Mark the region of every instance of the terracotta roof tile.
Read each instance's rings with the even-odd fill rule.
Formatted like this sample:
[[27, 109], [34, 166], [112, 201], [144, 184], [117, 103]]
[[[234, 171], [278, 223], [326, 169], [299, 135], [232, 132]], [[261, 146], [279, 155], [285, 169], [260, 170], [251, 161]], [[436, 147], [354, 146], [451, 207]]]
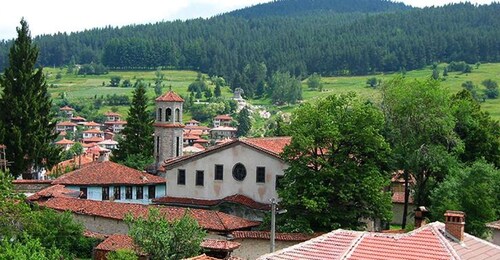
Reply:
[[117, 113], [109, 111], [105, 113], [105, 116], [108, 116], [121, 117], [121, 115]]
[[208, 250], [230, 251], [233, 251], [241, 246], [241, 244], [237, 242], [229, 241], [225, 240], [207, 239], [206, 239], [201, 243], [201, 247]]
[[115, 234], [110, 236], [101, 243], [95, 247], [96, 250], [111, 251], [116, 251], [120, 249], [128, 249], [133, 251], [137, 254], [143, 256], [148, 255], [140, 249], [133, 241], [133, 240], [130, 236], [126, 235], [119, 234]]
[[65, 186], [63, 185], [53, 185], [35, 193], [27, 198], [28, 200], [33, 201], [39, 200], [39, 199], [56, 197], [69, 198], [78, 198], [80, 195], [80, 191], [77, 191], [65, 188]]
[[183, 259], [186, 260], [220, 260], [220, 259], [208, 256], [205, 254], [203, 254], [201, 255], [189, 258]]
[[99, 239], [101, 240], [105, 240], [109, 235], [104, 234], [96, 232], [95, 232], [88, 230], [84, 230], [83, 235], [86, 237]]
[[78, 166], [81, 168], [85, 167], [85, 166], [94, 161], [93, 157], [86, 154], [84, 154], [80, 156], [75, 156], [74, 158], [67, 160], [61, 162], [54, 166], [47, 174], [50, 175], [56, 171], [58, 169], [65, 171], [67, 167], [74, 167]]
[[266, 138], [255, 138], [241, 139], [241, 141], [247, 144], [268, 152], [271, 153], [278, 155], [283, 152], [285, 146], [289, 145], [291, 141], [291, 137], [268, 137]]
[[168, 91], [168, 92], [161, 96], [155, 99], [157, 100], [154, 101], [161, 102], [184, 102], [184, 100], [178, 95], [174, 92], [172, 91]]
[[91, 122], [86, 122], [82, 125], [89, 127], [96, 126], [100, 126], [102, 125], [93, 121], [89, 121]]
[[234, 119], [230, 116], [228, 115], [218, 115], [214, 118], [216, 120], [229, 121]]
[[456, 240], [449, 238], [444, 231], [445, 225], [439, 222], [434, 222], [406, 234], [395, 234], [375, 233], [355, 231], [337, 230], [294, 246], [269, 254], [260, 257], [259, 259], [360, 259], [367, 260], [382, 259], [386, 260], [395, 259], [427, 259], [431, 260], [452, 259], [500, 259], [500, 247], [483, 240], [470, 235], [466, 234], [463, 242], [456, 242]]
[[77, 214], [96, 216], [118, 220], [123, 220], [127, 214], [131, 214], [135, 217], [145, 217], [148, 213], [149, 207], [157, 207], [167, 220], [171, 220], [181, 218], [186, 212], [194, 218], [202, 228], [213, 231], [222, 232], [230, 232], [236, 230], [248, 229], [260, 225], [260, 222], [252, 221], [220, 212], [201, 209], [191, 209], [176, 207], [167, 207], [152, 205], [148, 205], [129, 203], [122, 203], [107, 201], [96, 201], [90, 200], [59, 197], [54, 197], [47, 200], [40, 200], [36, 202], [40, 205], [57, 210], [64, 211], [68, 210]]
[[500, 220], [497, 221], [488, 223], [487, 226], [494, 229], [500, 230]]
[[[276, 233], [275, 237], [276, 241], [300, 241], [302, 242], [319, 236], [322, 234], [316, 233], [311, 234], [295, 233]], [[270, 231], [235, 231], [231, 233], [235, 239], [253, 239], [270, 240]]]
[[103, 134], [103, 131], [96, 129], [91, 129], [83, 131], [83, 133], [90, 133]]
[[65, 107], [62, 107], [58, 110], [63, 111], [74, 111], [74, 109], [68, 106], [63, 106]]
[[73, 121], [85, 121], [86, 119], [80, 116], [74, 116], [70, 119]]
[[167, 182], [164, 178], [156, 176], [133, 169], [110, 161], [104, 162], [94, 162], [85, 167], [66, 174], [53, 181], [54, 184], [77, 185], [100, 185], [133, 184], [137, 185], [152, 184], [164, 184]]
[[85, 143], [96, 143], [100, 142], [104, 140], [104, 138], [95, 136], [90, 138], [85, 138], [81, 140]]
[[65, 138], [64, 138], [59, 141], [55, 142], [55, 144], [60, 145], [70, 145], [76, 143], [73, 141], [69, 140]]
[[217, 200], [211, 200], [199, 199], [176, 197], [164, 197], [155, 199], [152, 201], [159, 204], [174, 205], [183, 205], [187, 206], [191, 205], [208, 207], [211, 206], [215, 206], [225, 202], [228, 202], [240, 204], [246, 206], [250, 208], [262, 210], [270, 210], [270, 205], [257, 202], [250, 198], [240, 194], [236, 194]]
[[60, 126], [76, 126], [78, 125], [74, 123], [69, 121], [66, 121], [58, 123], [55, 125]]

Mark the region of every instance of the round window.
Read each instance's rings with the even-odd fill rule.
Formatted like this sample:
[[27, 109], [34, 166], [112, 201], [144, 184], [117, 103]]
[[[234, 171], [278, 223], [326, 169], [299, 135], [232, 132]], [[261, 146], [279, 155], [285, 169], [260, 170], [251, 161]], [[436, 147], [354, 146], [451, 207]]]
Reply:
[[235, 180], [236, 179], [238, 181], [242, 181], [245, 179], [246, 175], [246, 169], [244, 165], [240, 163], [237, 163], [233, 168], [232, 174]]

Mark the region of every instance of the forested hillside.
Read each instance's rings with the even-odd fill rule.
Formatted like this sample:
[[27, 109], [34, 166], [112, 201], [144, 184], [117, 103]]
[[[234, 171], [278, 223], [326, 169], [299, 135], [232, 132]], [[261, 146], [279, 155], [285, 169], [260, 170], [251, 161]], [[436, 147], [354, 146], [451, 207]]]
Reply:
[[[307, 1], [289, 0], [265, 4], [208, 19], [200, 19], [128, 26], [121, 28], [110, 27], [90, 30], [78, 33], [36, 37], [36, 41], [41, 49], [39, 64], [46, 66], [60, 66], [70, 64], [101, 63], [112, 69], [153, 69], [159, 66], [181, 69], [194, 69], [213, 75], [223, 76], [235, 86], [245, 81], [245, 68], [265, 65], [267, 76], [278, 70], [287, 71], [296, 76], [304, 76], [316, 72], [322, 75], [363, 75], [384, 71], [412, 70], [434, 62], [465, 61], [469, 63], [500, 61], [500, 4], [477, 6], [470, 4], [456, 4], [437, 8], [411, 9], [403, 5], [380, 0], [355, 0]], [[4, 67], [7, 61], [6, 52], [8, 43], [4, 42], [0, 44], [0, 67]], [[295, 15], [302, 6], [307, 12]], [[279, 6], [280, 11], [273, 12], [272, 5]]]

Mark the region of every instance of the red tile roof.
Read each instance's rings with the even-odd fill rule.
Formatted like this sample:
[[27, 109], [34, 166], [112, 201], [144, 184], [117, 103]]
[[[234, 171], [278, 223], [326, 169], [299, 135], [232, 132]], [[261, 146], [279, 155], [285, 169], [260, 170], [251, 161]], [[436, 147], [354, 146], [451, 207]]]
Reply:
[[494, 229], [500, 230], [500, 220], [497, 221], [488, 223], [487, 226]]
[[109, 116], [120, 117], [121, 115], [117, 113], [109, 111], [110, 112], [106, 112], [105, 115], [105, 116]]
[[104, 138], [95, 136], [94, 137], [88, 138], [84, 138], [81, 140], [85, 143], [96, 143], [100, 142], [104, 140]]
[[69, 140], [65, 138], [64, 138], [59, 141], [55, 142], [55, 144], [60, 145], [70, 145], [76, 143], [73, 141]]
[[50, 170], [47, 174], [50, 175], [55, 172], [59, 169], [62, 171], [66, 170], [67, 167], [74, 167], [78, 166], [81, 168], [85, 167], [88, 164], [94, 161], [93, 157], [86, 154], [82, 154], [84, 155], [74, 157], [73, 159], [66, 160], [61, 162], [54, 166]]
[[128, 249], [133, 251], [137, 254], [143, 256], [148, 255], [143, 251], [134, 243], [132, 238], [131, 237], [127, 235], [117, 234], [113, 234], [103, 241], [103, 242], [96, 246], [95, 250], [112, 251], [116, 251], [120, 249]]
[[167, 207], [152, 205], [148, 205], [129, 203], [122, 203], [107, 201], [98, 201], [60, 197], [55, 197], [36, 201], [39, 205], [57, 210], [64, 211], [68, 210], [77, 214], [87, 215], [119, 220], [123, 220], [127, 214], [131, 213], [134, 217], [147, 216], [150, 207], [157, 207], [167, 220], [179, 219], [187, 213], [193, 217], [203, 229], [220, 232], [228, 232], [247, 229], [260, 225], [260, 222], [252, 221], [220, 212], [201, 209], [191, 209], [176, 207]]
[[78, 198], [80, 195], [80, 191], [73, 190], [65, 188], [65, 186], [63, 185], [53, 185], [35, 193], [27, 198], [29, 200], [34, 201], [45, 198], [57, 197], [70, 198]]
[[107, 121], [106, 120], [105, 125], [120, 125], [127, 124], [127, 121]]
[[[322, 234], [316, 233], [311, 234], [295, 233], [276, 233], [275, 237], [276, 241], [306, 241], [313, 238], [317, 237]], [[270, 240], [270, 231], [235, 231], [230, 234], [236, 239], [253, 239]]]
[[365, 260], [376, 259], [406, 259], [411, 260], [424, 259], [435, 260], [448, 259], [499, 259], [500, 253], [500, 247], [465, 233], [465, 240], [461, 244], [455, 240], [450, 238], [444, 230], [444, 224], [439, 222], [435, 222], [405, 234], [393, 234], [340, 230], [333, 231], [324, 235], [282, 250], [262, 256], [258, 259], [361, 259]]
[[169, 205], [199, 206], [206, 207], [215, 206], [225, 202], [228, 202], [240, 204], [246, 206], [250, 208], [262, 210], [270, 210], [270, 205], [257, 202], [250, 198], [240, 194], [236, 194], [217, 200], [194, 199], [192, 198], [170, 197], [165, 197], [154, 199], [153, 200], [154, 203]]
[[65, 107], [62, 107], [58, 110], [63, 111], [74, 111], [74, 109], [68, 106], [63, 106]]
[[63, 122], [57, 123], [57, 126], [76, 126], [78, 125], [74, 123], [69, 121], [65, 121]]
[[[392, 201], [393, 203], [397, 203], [401, 204], [404, 203], [404, 197], [405, 193], [403, 192], [393, 192], [392, 197]], [[410, 193], [409, 200], [409, 204], [413, 204], [413, 198]]]
[[103, 132], [103, 131], [96, 129], [91, 129], [83, 131], [83, 133], [91, 133], [102, 134]]
[[104, 240], [108, 237], [109, 237], [108, 235], [96, 232], [95, 232], [88, 230], [84, 230], [83, 234], [85, 237], [94, 238], [102, 240]]
[[186, 260], [220, 260], [220, 259], [208, 256], [205, 254], [203, 254], [201, 255], [189, 258], [183, 259]]
[[198, 153], [193, 154], [166, 160], [162, 166], [167, 169], [185, 161], [197, 158], [201, 158], [224, 149], [226, 149], [239, 144], [243, 144], [276, 157], [281, 160], [280, 154], [283, 150], [285, 146], [291, 142], [291, 137], [272, 137], [268, 138], [256, 138], [242, 139], [230, 140], [221, 144], [207, 148], [206, 150]]
[[70, 119], [73, 121], [85, 121], [86, 119], [80, 116], [75, 116]]
[[193, 119], [190, 120], [186, 123], [199, 124], [200, 122]]
[[82, 125], [90, 127], [93, 126], [100, 126], [102, 125], [93, 121], [89, 121], [91, 122], [86, 122]]
[[133, 169], [110, 161], [104, 162], [94, 162], [85, 167], [66, 174], [53, 181], [54, 184], [75, 185], [113, 185], [122, 184], [126, 185], [163, 184], [167, 183], [164, 178], [156, 176]]
[[168, 91], [168, 92], [161, 96], [155, 99], [157, 100], [154, 101], [161, 102], [184, 102], [184, 100], [178, 95], [174, 92], [172, 91]]
[[233, 119], [231, 116], [227, 115], [217, 115], [214, 119], [216, 120], [229, 121]]
[[209, 239], [205, 239], [201, 244], [201, 247], [208, 250], [227, 251], [233, 251], [241, 246], [241, 244], [237, 242], [235, 242], [224, 240]]

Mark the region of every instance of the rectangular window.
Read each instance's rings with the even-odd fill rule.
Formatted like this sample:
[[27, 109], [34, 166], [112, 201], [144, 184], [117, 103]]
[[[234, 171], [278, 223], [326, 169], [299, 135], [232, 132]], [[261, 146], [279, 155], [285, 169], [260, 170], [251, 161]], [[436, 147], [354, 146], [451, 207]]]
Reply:
[[132, 186], [126, 186], [125, 189], [126, 187], [125, 194], [126, 192], [125, 196], [126, 194], [126, 199], [132, 199]]
[[119, 186], [115, 186], [114, 189], [114, 199], [116, 200], [120, 200], [121, 198], [121, 187]]
[[196, 171], [196, 181], [195, 185], [198, 186], [204, 186], [204, 171]]
[[176, 155], [177, 157], [180, 156], [180, 137], [176, 137]]
[[136, 189], [136, 199], [143, 199], [143, 186], [137, 186]]
[[257, 167], [256, 174], [256, 182], [259, 183], [265, 183], [265, 167]]
[[156, 150], [158, 156], [160, 152], [160, 138], [161, 137], [157, 136], [156, 141]]
[[109, 200], [109, 187], [102, 187], [102, 200]]
[[80, 199], [87, 199], [87, 188], [81, 187], [80, 190]]
[[185, 185], [186, 183], [186, 174], [185, 169], [178, 169], [177, 184], [180, 185]]
[[154, 199], [156, 197], [155, 190], [156, 186], [152, 185], [153, 186], [148, 186], [148, 198], [150, 199]]
[[215, 165], [215, 175], [214, 179], [217, 180], [223, 180], [223, 165]]

